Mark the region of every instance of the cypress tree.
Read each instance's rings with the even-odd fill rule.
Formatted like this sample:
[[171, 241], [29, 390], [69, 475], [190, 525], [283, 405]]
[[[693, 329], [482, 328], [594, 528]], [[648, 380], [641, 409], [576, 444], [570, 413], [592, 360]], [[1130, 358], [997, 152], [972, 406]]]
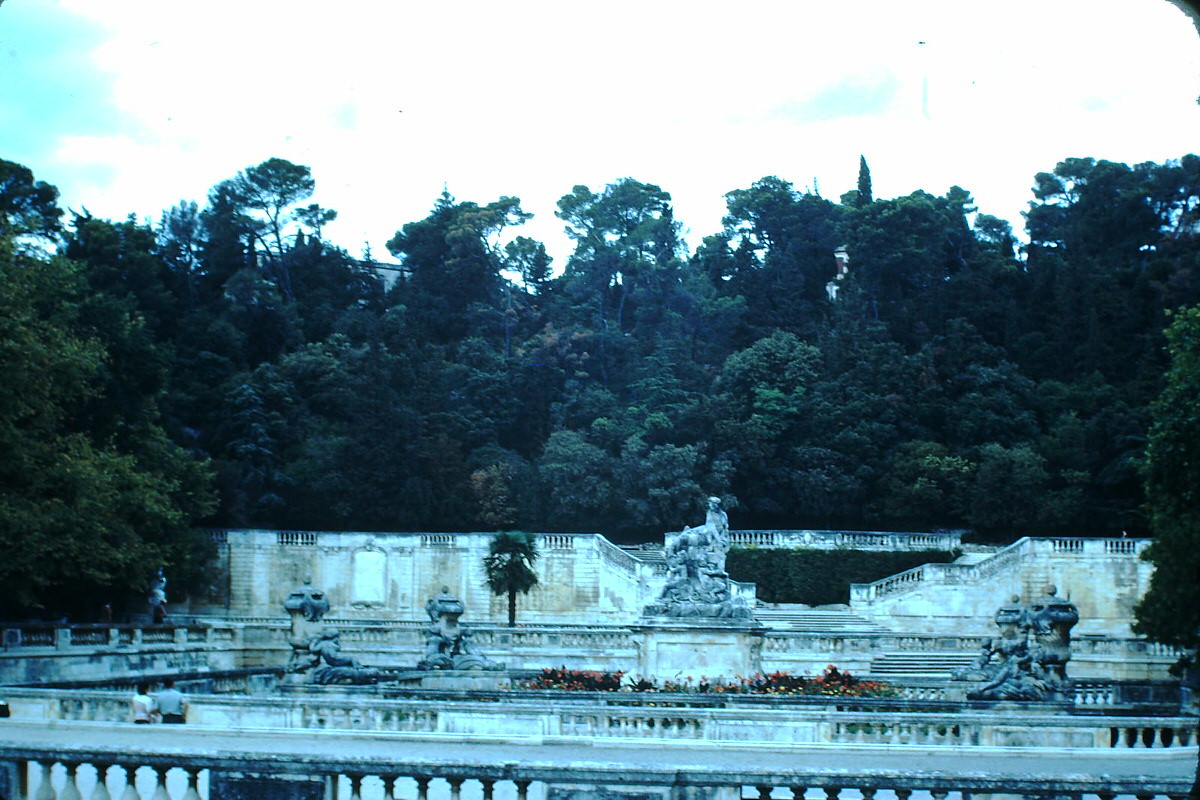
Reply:
[[860, 165], [858, 177], [857, 188], [858, 194], [856, 203], [860, 207], [868, 205], [873, 201], [872, 187], [870, 171], [864, 156], [860, 154]]

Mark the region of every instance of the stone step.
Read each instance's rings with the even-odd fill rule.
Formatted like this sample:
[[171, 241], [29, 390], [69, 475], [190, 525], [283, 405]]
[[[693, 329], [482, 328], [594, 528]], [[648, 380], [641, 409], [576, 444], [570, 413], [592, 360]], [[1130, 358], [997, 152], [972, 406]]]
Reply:
[[759, 607], [755, 609], [754, 615], [756, 619], [771, 627], [792, 630], [821, 632], [830, 631], [875, 632], [888, 632], [887, 628], [848, 611], [804, 609], [772, 608]]
[[968, 667], [976, 661], [978, 654], [953, 652], [931, 653], [886, 653], [872, 660], [869, 675], [876, 677], [950, 677], [955, 670]]

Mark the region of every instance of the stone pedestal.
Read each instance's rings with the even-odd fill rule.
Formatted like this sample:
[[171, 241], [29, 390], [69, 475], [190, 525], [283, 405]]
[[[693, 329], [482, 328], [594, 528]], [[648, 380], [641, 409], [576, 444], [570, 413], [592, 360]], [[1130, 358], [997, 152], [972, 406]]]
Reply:
[[761, 671], [761, 653], [765, 626], [753, 620], [697, 619], [685, 621], [675, 618], [647, 619], [632, 627], [638, 654], [637, 675], [659, 681], [707, 678], [711, 681], [752, 675]]

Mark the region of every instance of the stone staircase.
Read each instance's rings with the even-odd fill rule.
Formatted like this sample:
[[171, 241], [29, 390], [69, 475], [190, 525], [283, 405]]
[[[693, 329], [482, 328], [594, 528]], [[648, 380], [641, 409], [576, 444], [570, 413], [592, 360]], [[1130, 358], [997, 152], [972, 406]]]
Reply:
[[976, 545], [968, 549], [964, 548], [961, 554], [953, 563], [963, 565], [976, 564], [988, 558], [994, 553], [999, 551], [1000, 547]]
[[979, 653], [959, 652], [923, 652], [919, 653], [885, 653], [871, 660], [870, 677], [883, 679], [916, 677], [949, 678], [955, 670], [969, 666], [975, 662]]
[[659, 544], [645, 544], [641, 545], [621, 545], [620, 549], [637, 559], [652, 566], [658, 572], [666, 572], [666, 561], [663, 546]]
[[754, 618], [771, 628], [793, 631], [811, 632], [862, 633], [889, 632], [889, 629], [846, 610], [826, 609], [813, 609], [800, 605], [779, 604], [771, 607], [760, 606], [754, 610]]

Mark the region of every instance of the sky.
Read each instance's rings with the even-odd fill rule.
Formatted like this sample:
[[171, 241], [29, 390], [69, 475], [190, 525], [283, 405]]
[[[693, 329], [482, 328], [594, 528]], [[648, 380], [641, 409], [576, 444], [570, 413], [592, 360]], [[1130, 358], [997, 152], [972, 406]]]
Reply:
[[367, 244], [376, 258], [388, 261], [385, 244], [403, 224], [426, 217], [444, 187], [457, 199], [485, 204], [508, 194], [536, 217], [518, 232], [545, 242], [560, 269], [571, 247], [553, 213], [558, 199], [580, 183], [596, 191], [625, 176], [668, 190], [691, 249], [720, 228], [725, 194], [772, 174], [833, 200], [856, 186], [860, 154], [868, 160], [876, 199], [961, 186], [972, 193], [981, 212], [1007, 219], [1019, 233], [1035, 175], [1070, 157], [1159, 162], [1200, 150], [1200, 37], [1192, 20], [1168, 0], [866, 0], [839, 2], [807, 0], [539, 2], [374, 2], [106, 0], [0, 0], [0, 158], [23, 164], [61, 191], [61, 206], [117, 220], [134, 214], [152, 222], [181, 200], [203, 203], [210, 187], [273, 156], [311, 167], [317, 188], [312, 200], [340, 214], [324, 237], [359, 256]]

